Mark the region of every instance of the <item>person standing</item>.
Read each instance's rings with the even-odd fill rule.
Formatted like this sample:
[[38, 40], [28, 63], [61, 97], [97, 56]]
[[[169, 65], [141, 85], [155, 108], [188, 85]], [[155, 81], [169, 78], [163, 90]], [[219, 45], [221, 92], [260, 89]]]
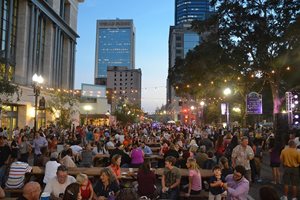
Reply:
[[254, 152], [252, 148], [248, 145], [248, 138], [247, 136], [243, 136], [241, 140], [241, 144], [236, 146], [233, 150], [232, 153], [231, 158], [232, 156], [232, 166], [234, 167], [238, 165], [240, 165], [244, 167], [246, 171], [245, 176], [246, 179], [250, 182], [251, 182], [251, 174], [250, 159], [251, 161], [254, 157]]
[[37, 132], [35, 134], [35, 139], [33, 140], [34, 156], [34, 163], [36, 166], [39, 158], [42, 154], [41, 149], [42, 147], [46, 147], [48, 146], [48, 142], [45, 137], [40, 136], [40, 134], [41, 133]]
[[292, 187], [292, 196], [293, 196], [292, 200], [297, 200], [297, 186], [299, 186], [299, 173], [300, 157], [300, 153], [296, 148], [296, 144], [294, 140], [293, 139], [288, 141], [288, 147], [284, 148], [281, 153], [280, 155], [280, 159], [282, 162], [284, 167], [283, 178], [284, 190], [284, 194], [281, 198], [282, 200], [286, 200], [289, 198], [287, 198], [289, 191], [289, 185], [293, 186]]
[[227, 200], [247, 200], [247, 196], [249, 191], [249, 182], [245, 177], [246, 171], [245, 167], [241, 166], [242, 165], [237, 165], [234, 170], [234, 173], [229, 175], [225, 178], [226, 184], [225, 182], [222, 186], [227, 192]]

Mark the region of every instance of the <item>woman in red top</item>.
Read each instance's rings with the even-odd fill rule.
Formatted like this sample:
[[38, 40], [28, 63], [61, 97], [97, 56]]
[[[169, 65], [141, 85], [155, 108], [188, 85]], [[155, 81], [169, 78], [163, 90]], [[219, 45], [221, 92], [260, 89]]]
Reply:
[[93, 198], [93, 193], [94, 193], [92, 185], [86, 174], [81, 174], [81, 173], [77, 175], [76, 179], [77, 181], [80, 185], [80, 191], [82, 198], [82, 200], [92, 200]]
[[111, 164], [110, 167], [112, 171], [116, 177], [117, 180], [121, 179], [121, 170], [120, 166], [121, 162], [121, 158], [122, 156], [118, 154], [117, 154], [113, 156], [111, 160]]

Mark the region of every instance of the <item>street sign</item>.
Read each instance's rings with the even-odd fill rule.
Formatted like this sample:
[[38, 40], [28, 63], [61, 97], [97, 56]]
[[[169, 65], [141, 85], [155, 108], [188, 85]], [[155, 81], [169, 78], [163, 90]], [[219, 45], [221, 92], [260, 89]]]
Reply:
[[262, 95], [259, 94], [255, 92], [253, 92], [249, 93], [246, 97], [246, 113], [249, 114], [262, 114]]

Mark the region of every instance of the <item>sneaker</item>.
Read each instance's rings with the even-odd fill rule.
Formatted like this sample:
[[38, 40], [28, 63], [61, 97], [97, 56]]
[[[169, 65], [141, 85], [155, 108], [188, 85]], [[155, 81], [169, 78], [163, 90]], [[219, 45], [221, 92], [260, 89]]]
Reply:
[[283, 196], [279, 199], [282, 200], [288, 200], [287, 196]]

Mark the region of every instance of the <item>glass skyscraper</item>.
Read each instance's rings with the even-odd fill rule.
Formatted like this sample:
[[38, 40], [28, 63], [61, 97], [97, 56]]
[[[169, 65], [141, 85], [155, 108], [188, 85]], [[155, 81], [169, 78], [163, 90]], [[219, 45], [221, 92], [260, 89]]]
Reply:
[[118, 19], [114, 20], [97, 20], [96, 50], [95, 61], [95, 84], [102, 85], [106, 85], [107, 77], [107, 68], [111, 66], [125, 67], [129, 69], [134, 69], [135, 65], [135, 29], [133, 24], [133, 20], [123, 20]]
[[175, 25], [186, 24], [191, 22], [196, 19], [197, 20], [205, 20], [207, 17], [209, 13], [210, 9], [210, 5], [209, 0], [175, 0]]

